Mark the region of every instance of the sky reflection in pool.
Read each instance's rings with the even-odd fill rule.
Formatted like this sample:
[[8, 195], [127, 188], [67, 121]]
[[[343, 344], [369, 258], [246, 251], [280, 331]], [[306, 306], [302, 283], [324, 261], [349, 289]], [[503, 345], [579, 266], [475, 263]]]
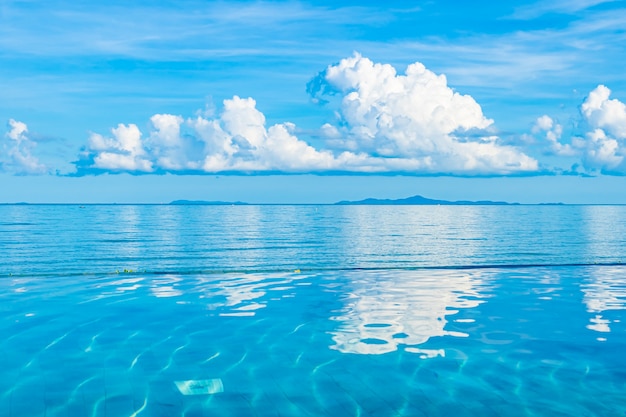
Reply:
[[[66, 416], [71, 415], [115, 416], [120, 415], [289, 415], [434, 416], [455, 414], [460, 416], [623, 415], [626, 411], [623, 395], [626, 382], [626, 365], [622, 358], [626, 345], [624, 281], [626, 267], [585, 267], [434, 270], [328, 271], [293, 273], [207, 274], [114, 274], [95, 276], [9, 278], [1, 279], [0, 366], [6, 377], [0, 383], [0, 415], [10, 417], [28, 415]], [[219, 389], [199, 389], [196, 395], [182, 395], [176, 381], [199, 381], [207, 387], [219, 380]]]

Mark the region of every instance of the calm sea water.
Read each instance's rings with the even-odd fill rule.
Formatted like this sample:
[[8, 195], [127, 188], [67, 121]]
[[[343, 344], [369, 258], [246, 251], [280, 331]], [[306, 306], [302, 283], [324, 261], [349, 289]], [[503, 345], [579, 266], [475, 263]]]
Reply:
[[120, 206], [0, 205], [0, 416], [626, 416], [626, 206]]

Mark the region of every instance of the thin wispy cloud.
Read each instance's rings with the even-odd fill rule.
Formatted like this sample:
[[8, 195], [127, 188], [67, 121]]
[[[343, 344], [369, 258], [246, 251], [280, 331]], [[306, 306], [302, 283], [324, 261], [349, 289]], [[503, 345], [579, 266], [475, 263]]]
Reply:
[[550, 0], [548, 1], [542, 1], [535, 3], [518, 7], [510, 17], [513, 19], [534, 19], [549, 13], [553, 13], [572, 14], [586, 10], [592, 7], [606, 3], [609, 3], [620, 0]]
[[[406, 12], [397, 8], [314, 5], [296, 2], [275, 3], [271, 2], [186, 2], [180, 7], [112, 4], [74, 5], [62, 3], [54, 10], [36, 4], [29, 9], [7, 6], [0, 30], [0, 57], [27, 63], [41, 59], [50, 61], [49, 82], [32, 80], [34, 91], [52, 89], [63, 82], [63, 89], [49, 96], [61, 94], [74, 83], [91, 84], [96, 92], [107, 92], [112, 88], [142, 94], [141, 87], [132, 77], [116, 77], [108, 71], [111, 58], [141, 62], [140, 68], [156, 63], [176, 65], [179, 71], [193, 71], [206, 66], [226, 68], [223, 76], [242, 80], [261, 76], [276, 83], [286, 73], [306, 79], [312, 69], [323, 63], [336, 61], [356, 49], [375, 59], [403, 66], [418, 60], [438, 72], [447, 74], [456, 86], [473, 91], [483, 90], [494, 97], [504, 94], [520, 97], [531, 92], [539, 97], [562, 95], [572, 90], [571, 80], [613, 83], [622, 76], [621, 70], [605, 63], [600, 53], [610, 54], [616, 59], [626, 59], [624, 48], [618, 47], [626, 41], [622, 27], [626, 11], [617, 7], [607, 11], [593, 6], [598, 2], [543, 2], [551, 7], [585, 11], [583, 15], [568, 17], [557, 26], [515, 28], [485, 33], [479, 31], [450, 35], [451, 31], [415, 36], [415, 30], [392, 36]], [[427, 20], [427, 6], [420, 10], [412, 10], [411, 14]], [[79, 73], [78, 77], [68, 78], [53, 68], [66, 68], [70, 74]], [[164, 95], [156, 84], [150, 88]], [[216, 91], [221, 86], [216, 82], [211, 88]], [[251, 62], [242, 69], [241, 61]], [[10, 65], [0, 71], [11, 72]], [[93, 70], [84, 71], [84, 65]], [[216, 74], [207, 74], [207, 80]], [[216, 93], [208, 89], [205, 94]], [[226, 92], [220, 99], [229, 97]]]
[[[299, 42], [320, 41], [331, 33], [344, 36], [349, 34], [351, 27], [378, 26], [393, 19], [392, 13], [369, 7], [324, 7], [295, 2], [278, 3], [272, 2], [191, 2], [182, 7], [170, 7], [159, 5], [142, 5], [129, 8], [127, 4], [60, 4], [58, 9], [53, 10], [35, 5], [29, 9], [9, 8], [5, 13], [0, 31], [0, 49], [20, 54], [39, 56], [116, 56], [158, 61], [177, 60], [194, 60], [201, 56], [223, 55], [228, 56], [279, 54], [284, 42], [297, 38]], [[321, 25], [326, 29], [325, 33], [319, 30]]]
[[[490, 34], [477, 33], [458, 38], [437, 37], [421, 40], [399, 40], [385, 45], [387, 57], [400, 62], [409, 50], [409, 55], [416, 56], [448, 75], [458, 86], [499, 90], [496, 94], [511, 93], [528, 96], [530, 91], [540, 97], [566, 93], [570, 85], [591, 78], [608, 82], [623, 78], [621, 68], [604, 61], [608, 55], [613, 56], [617, 60], [626, 59], [625, 49], [620, 46], [626, 41], [626, 35], [622, 29], [626, 16], [626, 9], [588, 12], [583, 18], [565, 21], [563, 27], [545, 28], [545, 27]], [[364, 49], [371, 53], [383, 53], [372, 43]], [[558, 89], [545, 86], [564, 86]]]

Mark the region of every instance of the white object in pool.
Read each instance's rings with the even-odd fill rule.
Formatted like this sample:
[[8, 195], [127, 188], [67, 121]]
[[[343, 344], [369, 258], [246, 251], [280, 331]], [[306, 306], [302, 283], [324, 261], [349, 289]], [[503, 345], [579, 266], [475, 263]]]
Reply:
[[180, 392], [184, 395], [208, 395], [220, 393], [224, 391], [222, 380], [218, 378], [219, 379], [197, 380], [175, 381], [175, 384]]

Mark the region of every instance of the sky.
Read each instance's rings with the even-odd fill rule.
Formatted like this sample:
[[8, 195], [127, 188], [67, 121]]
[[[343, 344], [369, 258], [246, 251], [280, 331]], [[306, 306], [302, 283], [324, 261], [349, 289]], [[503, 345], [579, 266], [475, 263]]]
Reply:
[[0, 0], [0, 203], [162, 203], [180, 199], [264, 203], [330, 203], [347, 199], [402, 198], [418, 194], [431, 198], [454, 200], [492, 200], [527, 203], [626, 204], [626, 29], [626, 3], [620, 0], [473, 1], [394, 1], [379, 2], [283, 1], [66, 1]]

